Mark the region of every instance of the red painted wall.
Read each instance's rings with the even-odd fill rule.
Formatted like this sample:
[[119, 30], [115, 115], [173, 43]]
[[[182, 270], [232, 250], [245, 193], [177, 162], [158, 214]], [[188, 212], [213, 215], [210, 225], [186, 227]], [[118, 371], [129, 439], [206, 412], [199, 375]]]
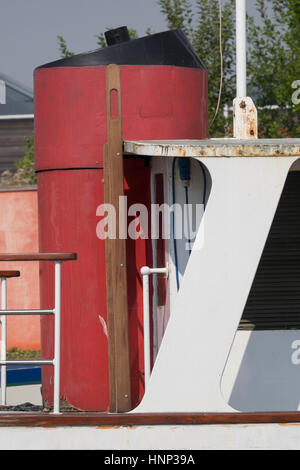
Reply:
[[[37, 190], [6, 190], [0, 189], [0, 252], [5, 253], [34, 252], [38, 252], [38, 226], [37, 203]], [[0, 262], [0, 269], [12, 269], [21, 271], [21, 278], [8, 279], [7, 302], [8, 308], [13, 309], [22, 308], [20, 309], [40, 308], [39, 275], [39, 267], [37, 262]], [[16, 347], [22, 349], [40, 349], [40, 316], [15, 316], [7, 318], [7, 344], [8, 350]]]

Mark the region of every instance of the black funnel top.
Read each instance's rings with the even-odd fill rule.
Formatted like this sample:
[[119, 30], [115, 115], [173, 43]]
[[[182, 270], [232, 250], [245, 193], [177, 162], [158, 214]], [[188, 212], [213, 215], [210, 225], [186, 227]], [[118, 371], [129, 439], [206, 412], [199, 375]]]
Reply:
[[126, 37], [126, 32], [123, 27], [106, 33], [116, 32], [121, 29], [121, 32], [112, 34], [112, 39], [108, 40], [118, 42], [105, 48], [98, 49], [93, 51], [68, 57], [48, 63], [36, 68], [67, 67], [104, 66], [109, 64], [126, 65], [167, 65], [205, 69], [205, 67], [191, 45], [186, 36], [180, 29], [163, 32], [132, 40], [121, 39]]
[[126, 26], [124, 26], [118, 28], [107, 31], [104, 33], [107, 44], [109, 46], [117, 44], [131, 40], [130, 39], [130, 38], [128, 30]]

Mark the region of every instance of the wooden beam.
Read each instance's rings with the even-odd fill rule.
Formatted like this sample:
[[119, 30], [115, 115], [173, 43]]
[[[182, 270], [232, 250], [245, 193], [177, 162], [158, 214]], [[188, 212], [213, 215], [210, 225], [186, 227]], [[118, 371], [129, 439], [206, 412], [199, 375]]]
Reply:
[[9, 271], [5, 270], [7, 271], [0, 271], [0, 278], [9, 278], [20, 277], [20, 271]]
[[0, 262], [15, 261], [68, 261], [77, 259], [77, 253], [0, 253]]
[[131, 410], [130, 369], [128, 327], [127, 273], [126, 260], [126, 239], [119, 239], [119, 197], [124, 195], [123, 149], [122, 132], [120, 68], [115, 65], [109, 65], [106, 70], [107, 123], [108, 141], [104, 148], [104, 202], [113, 206], [116, 211], [116, 239], [106, 238], [105, 244], [106, 256], [106, 279], [108, 338], [110, 398], [110, 412], [125, 412]]
[[210, 425], [251, 424], [284, 423], [293, 425], [300, 422], [300, 412], [256, 412], [222, 413], [141, 413], [125, 413], [119, 414], [71, 412], [59, 414], [39, 413], [21, 413], [5, 411], [5, 407], [1, 407], [0, 422], [0, 427], [11, 426], [54, 426], [95, 426], [99, 427], [116, 426], [144, 426], [167, 425]]

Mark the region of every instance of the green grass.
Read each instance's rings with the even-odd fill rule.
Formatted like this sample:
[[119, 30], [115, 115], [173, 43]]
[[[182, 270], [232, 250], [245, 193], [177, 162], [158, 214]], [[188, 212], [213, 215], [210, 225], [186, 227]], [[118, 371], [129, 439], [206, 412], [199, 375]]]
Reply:
[[41, 358], [41, 352], [36, 350], [22, 350], [18, 348], [14, 348], [9, 351], [7, 351], [7, 360], [23, 360], [21, 359], [28, 360], [36, 360]]

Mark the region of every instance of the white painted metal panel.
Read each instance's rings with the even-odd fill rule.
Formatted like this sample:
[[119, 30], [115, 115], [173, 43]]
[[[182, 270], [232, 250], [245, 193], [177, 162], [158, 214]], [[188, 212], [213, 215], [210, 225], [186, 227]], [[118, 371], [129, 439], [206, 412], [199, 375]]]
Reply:
[[202, 248], [197, 250], [195, 246], [190, 257], [176, 302], [175, 308], [171, 315], [152, 373], [147, 391], [141, 403], [133, 412], [162, 412], [233, 411], [221, 394], [220, 383], [224, 369], [258, 264], [289, 169], [297, 157], [278, 158], [268, 157], [223, 159], [217, 158], [200, 158], [209, 170], [212, 178], [212, 190], [195, 244]]

